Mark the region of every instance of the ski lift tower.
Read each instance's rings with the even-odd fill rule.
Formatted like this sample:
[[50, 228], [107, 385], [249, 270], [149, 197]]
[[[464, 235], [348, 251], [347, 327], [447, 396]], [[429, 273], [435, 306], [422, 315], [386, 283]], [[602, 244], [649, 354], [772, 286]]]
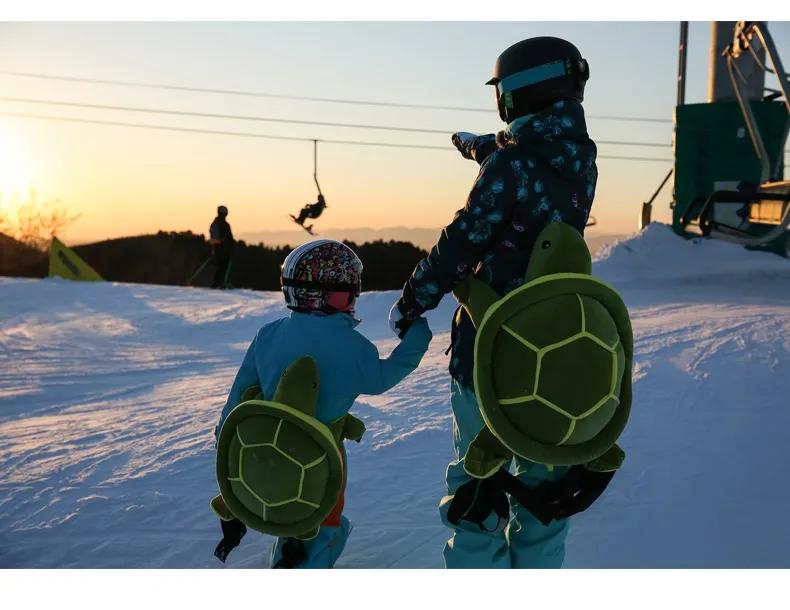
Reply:
[[[784, 179], [784, 148], [790, 127], [790, 103], [788, 78], [765, 22], [716, 22], [712, 24], [710, 73], [707, 104], [684, 104], [683, 79], [679, 71], [678, 104], [675, 111], [674, 153], [673, 231], [685, 237], [702, 236], [727, 240], [752, 248], [766, 249], [790, 257], [790, 181]], [[765, 89], [765, 73], [775, 74], [779, 89]], [[685, 53], [685, 42], [681, 47], [681, 53]]]

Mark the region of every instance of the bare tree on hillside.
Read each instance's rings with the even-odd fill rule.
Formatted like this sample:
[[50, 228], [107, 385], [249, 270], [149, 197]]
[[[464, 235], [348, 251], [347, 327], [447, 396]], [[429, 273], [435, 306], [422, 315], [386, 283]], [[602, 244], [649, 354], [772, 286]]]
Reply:
[[39, 202], [35, 191], [31, 189], [27, 201], [16, 209], [15, 219], [8, 213], [0, 210], [0, 232], [4, 233], [25, 244], [42, 251], [47, 249], [53, 236], [61, 232], [74, 222], [80, 216], [68, 212], [58, 199], [46, 202]]

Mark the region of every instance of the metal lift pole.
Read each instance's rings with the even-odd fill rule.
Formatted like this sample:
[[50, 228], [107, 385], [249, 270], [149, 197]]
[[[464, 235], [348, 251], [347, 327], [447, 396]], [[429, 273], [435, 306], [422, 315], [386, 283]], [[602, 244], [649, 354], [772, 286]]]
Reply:
[[678, 52], [677, 96], [677, 106], [685, 104], [686, 77], [687, 67], [687, 52], [688, 30], [688, 21], [680, 21], [680, 34]]
[[[678, 48], [677, 96], [677, 105], [681, 107], [685, 102], [687, 63], [688, 21], [681, 21]], [[653, 202], [674, 171], [672, 167], [658, 188], [650, 199], [643, 203], [641, 213], [639, 220], [639, 230], [643, 229], [652, 222], [652, 208]]]
[[[761, 176], [761, 182], [766, 182], [770, 178], [771, 171], [767, 152], [749, 103], [750, 99], [747, 80], [735, 62], [745, 55], [752, 45], [752, 38], [755, 34], [761, 43], [760, 51], [768, 56], [773, 66], [773, 71], [777, 77], [786, 107], [790, 113], [790, 98], [788, 98], [788, 85], [787, 76], [767, 27], [760, 22], [738, 22], [735, 31], [732, 44], [728, 45], [723, 53], [725, 57], [731, 83], [737, 100], [745, 120], [746, 127], [762, 169]], [[768, 65], [761, 65], [758, 60], [758, 65], [763, 78], [760, 88], [760, 94], [756, 99], [761, 99], [764, 86], [764, 75]], [[754, 63], [754, 57], [745, 57]]]

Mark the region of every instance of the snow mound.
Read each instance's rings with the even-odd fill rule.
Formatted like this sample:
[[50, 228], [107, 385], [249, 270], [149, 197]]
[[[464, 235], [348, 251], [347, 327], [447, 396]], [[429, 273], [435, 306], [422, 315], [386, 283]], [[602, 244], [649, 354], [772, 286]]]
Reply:
[[675, 234], [669, 225], [653, 222], [636, 235], [605, 247], [594, 261], [594, 273], [617, 285], [656, 282], [691, 282], [720, 281], [726, 277], [780, 276], [790, 278], [790, 260], [771, 253], [747, 250], [740, 246], [723, 241], [703, 238], [685, 239]]

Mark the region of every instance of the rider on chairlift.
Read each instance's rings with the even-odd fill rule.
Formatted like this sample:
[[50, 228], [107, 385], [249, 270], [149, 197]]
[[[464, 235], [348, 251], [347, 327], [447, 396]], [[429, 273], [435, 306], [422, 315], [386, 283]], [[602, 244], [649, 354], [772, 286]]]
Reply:
[[327, 206], [323, 195], [319, 193], [317, 200], [315, 203], [306, 204], [301, 210], [298, 217], [294, 217], [295, 222], [303, 226], [306, 219], [315, 219], [319, 218]]

